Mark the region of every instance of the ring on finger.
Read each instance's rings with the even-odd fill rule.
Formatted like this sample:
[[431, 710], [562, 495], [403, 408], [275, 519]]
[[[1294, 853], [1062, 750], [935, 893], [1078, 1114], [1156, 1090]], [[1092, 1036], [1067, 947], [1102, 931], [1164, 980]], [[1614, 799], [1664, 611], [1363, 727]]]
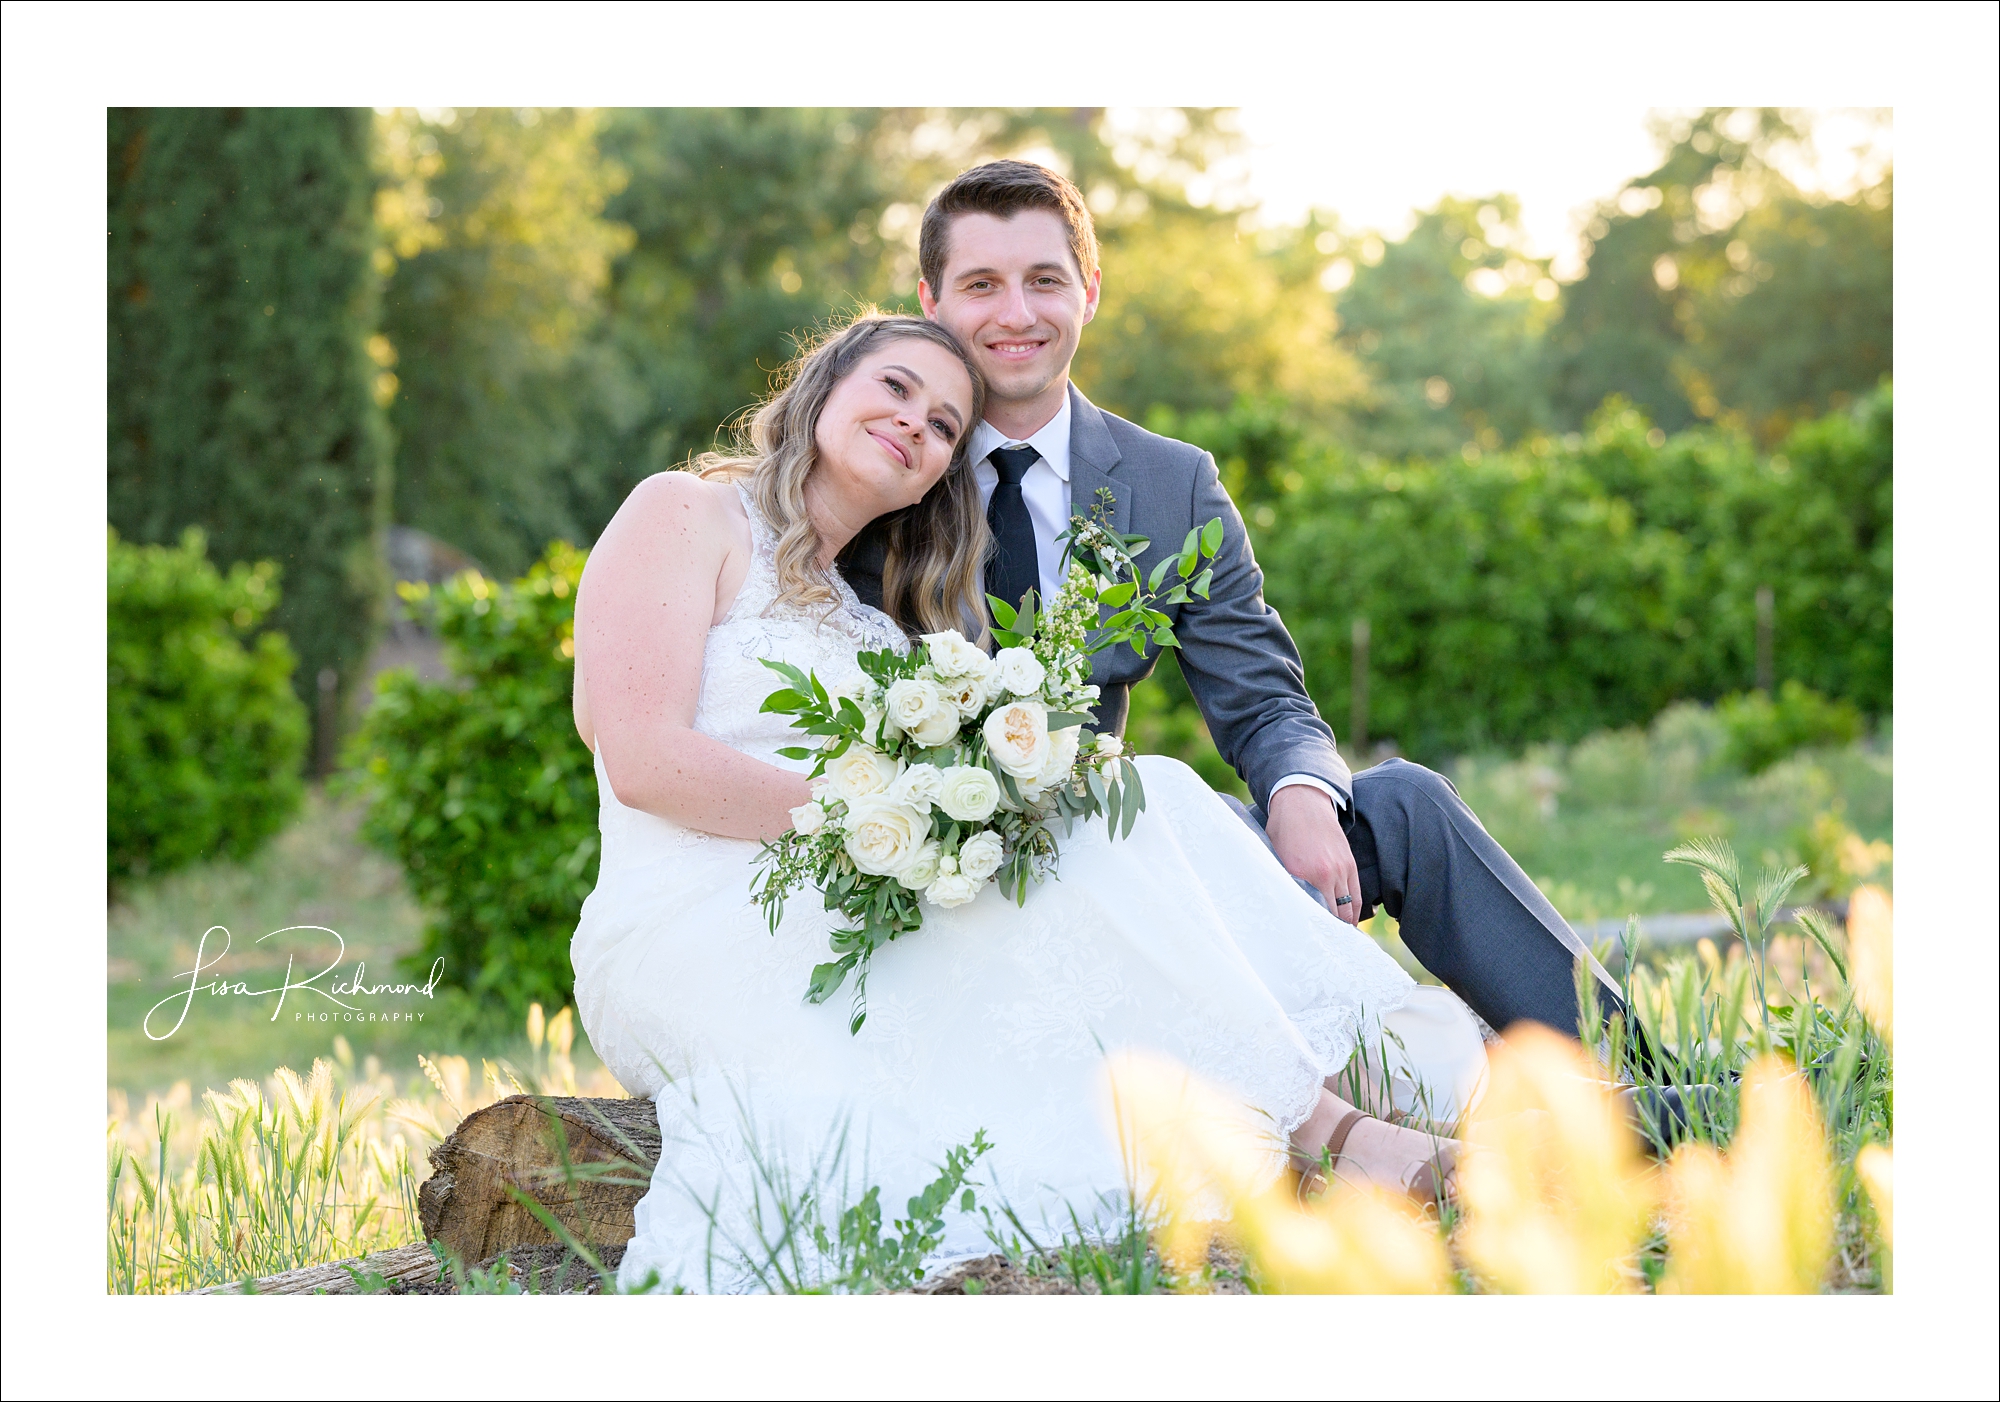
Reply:
[[1335, 906], [1347, 906], [1354, 903], [1354, 897], [1351, 895], [1342, 895], [1335, 898]]

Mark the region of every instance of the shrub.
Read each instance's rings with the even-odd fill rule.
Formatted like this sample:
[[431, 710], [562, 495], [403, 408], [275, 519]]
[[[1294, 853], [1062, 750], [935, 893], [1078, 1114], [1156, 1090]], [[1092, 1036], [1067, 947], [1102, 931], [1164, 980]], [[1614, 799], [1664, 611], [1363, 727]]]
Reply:
[[280, 600], [274, 563], [236, 564], [225, 577], [208, 561], [203, 533], [190, 527], [177, 547], [132, 545], [109, 532], [108, 597], [108, 868], [111, 885], [214, 857], [244, 858], [280, 829], [300, 804], [308, 717], [290, 684], [295, 658], [283, 634], [254, 631]]
[[348, 779], [371, 799], [362, 835], [402, 863], [412, 894], [433, 914], [412, 970], [444, 958], [443, 982], [468, 989], [511, 1024], [533, 1002], [568, 1003], [574, 978], [567, 951], [583, 901], [595, 884], [598, 853], [594, 760], [573, 729], [571, 714], [574, 594], [586, 556], [559, 542], [515, 584], [505, 587], [469, 570], [433, 590], [423, 585], [398, 586], [413, 612], [440, 632], [455, 684], [430, 684], [401, 669], [382, 675], [373, 707], [347, 749]]
[[[1602, 729], [1641, 725], [1677, 700], [1713, 701], [1745, 688], [1754, 677], [1759, 589], [1772, 590], [1776, 672], [1878, 716], [1891, 711], [1893, 396], [1887, 383], [1854, 409], [1803, 425], [1768, 456], [1743, 436], [1708, 427], [1666, 437], [1629, 406], [1609, 401], [1586, 433], [1570, 440], [1534, 439], [1508, 452], [1392, 462], [1276, 430], [1267, 407], [1247, 402], [1226, 413], [1155, 423], [1212, 448], [1253, 532], [1270, 602], [1281, 611], [1303, 655], [1308, 685], [1338, 734], [1351, 714], [1354, 618], [1370, 621], [1369, 735], [1396, 739], [1403, 753], [1435, 762], [1455, 753], [1579, 738]], [[1150, 706], [1135, 693], [1134, 717], [1186, 708], [1170, 678]]]
[[1831, 701], [1796, 681], [1784, 682], [1775, 701], [1762, 691], [1729, 697], [1717, 707], [1728, 736], [1725, 758], [1747, 773], [1758, 774], [1802, 748], [1851, 743], [1860, 736], [1864, 724], [1858, 710], [1846, 701]]

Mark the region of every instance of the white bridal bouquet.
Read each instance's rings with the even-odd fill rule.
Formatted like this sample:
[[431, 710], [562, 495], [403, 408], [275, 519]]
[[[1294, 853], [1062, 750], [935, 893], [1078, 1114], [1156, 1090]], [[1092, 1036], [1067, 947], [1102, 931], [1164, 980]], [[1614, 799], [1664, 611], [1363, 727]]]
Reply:
[[828, 683], [787, 663], [765, 661], [791, 684], [766, 698], [763, 711], [796, 715], [793, 725], [820, 742], [780, 752], [793, 759], [815, 758], [813, 798], [792, 812], [794, 829], [762, 847], [752, 888], [775, 932], [787, 897], [810, 881], [851, 924], [830, 936], [836, 960], [813, 967], [806, 996], [815, 1005], [828, 999], [853, 972], [857, 977], [849, 1031], [858, 1032], [866, 1017], [865, 990], [870, 960], [883, 945], [922, 928], [924, 905], [948, 909], [972, 901], [989, 880], [1018, 903], [1057, 863], [1056, 819], [1067, 836], [1076, 820], [1103, 813], [1112, 837], [1128, 836], [1146, 801], [1138, 773], [1115, 734], [1094, 734], [1084, 726], [1099, 689], [1087, 683], [1092, 655], [1116, 644], [1178, 646], [1163, 608], [1206, 593], [1223, 526], [1218, 518], [1189, 533], [1181, 553], [1160, 562], [1143, 588], [1134, 559], [1149, 542], [1109, 530], [1102, 499], [1089, 519], [1077, 515], [1065, 535], [1069, 572], [1053, 604], [1038, 614], [1032, 591], [1017, 610], [989, 595], [999, 650], [991, 656], [954, 630], [928, 634], [906, 656], [890, 651], [860, 653], [857, 674]]

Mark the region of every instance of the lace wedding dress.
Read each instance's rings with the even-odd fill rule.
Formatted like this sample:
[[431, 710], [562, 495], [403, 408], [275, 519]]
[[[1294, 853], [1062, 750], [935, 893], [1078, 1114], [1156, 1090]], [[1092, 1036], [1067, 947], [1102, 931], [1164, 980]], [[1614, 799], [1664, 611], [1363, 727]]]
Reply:
[[[935, 1176], [948, 1151], [983, 1130], [994, 1147], [973, 1172], [986, 1203], [1006, 1203], [1031, 1230], [1057, 1236], [1128, 1187], [1128, 1168], [1111, 1125], [1101, 1071], [1107, 1053], [1130, 1047], [1167, 1054], [1233, 1093], [1269, 1126], [1274, 1174], [1284, 1139], [1313, 1108], [1322, 1078], [1344, 1069], [1358, 1045], [1381, 1046], [1385, 1016], [1399, 1086], [1425, 1082], [1440, 1100], [1463, 1099], [1484, 1066], [1469, 1014], [1440, 989], [1421, 989], [1367, 936], [1335, 920], [1301, 891], [1239, 818], [1185, 765], [1163, 757], [1139, 759], [1149, 803], [1129, 838], [1110, 843], [1100, 819], [1063, 840], [1060, 870], [1016, 907], [990, 885], [968, 906], [926, 910], [923, 928], [875, 957], [864, 1027], [850, 1036], [846, 990], [817, 1008], [802, 1001], [809, 968], [825, 959], [834, 920], [810, 890], [792, 899], [775, 937], [749, 895], [757, 843], [701, 833], [620, 804], [599, 759], [601, 872], [572, 942], [578, 1010], [594, 1048], [629, 1092], [656, 1100], [664, 1147], [620, 1271], [628, 1286], [647, 1277], [693, 1289], [754, 1289], [786, 1230], [785, 1208], [811, 1195], [830, 1227], [865, 1185], [880, 1184], [884, 1226]], [[799, 611], [777, 604], [771, 534], [748, 500], [756, 558], [728, 617], [708, 632], [695, 728], [765, 762], [803, 770], [774, 751], [800, 741], [784, 717], [758, 711], [779, 680], [759, 660], [781, 659], [828, 677], [852, 672], [855, 651], [908, 646], [896, 624], [845, 590], [834, 610]], [[940, 1259], [990, 1250], [982, 1220], [951, 1211]], [[810, 1276], [810, 1255], [796, 1239], [777, 1253]]]

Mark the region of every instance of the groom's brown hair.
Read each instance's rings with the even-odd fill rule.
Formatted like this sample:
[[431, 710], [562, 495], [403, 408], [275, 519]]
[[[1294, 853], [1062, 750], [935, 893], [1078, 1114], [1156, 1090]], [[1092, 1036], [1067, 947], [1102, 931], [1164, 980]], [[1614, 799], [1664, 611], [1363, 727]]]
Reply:
[[930, 202], [921, 224], [919, 250], [920, 273], [934, 296], [938, 294], [948, 258], [950, 223], [956, 215], [981, 212], [1005, 220], [1026, 209], [1046, 209], [1062, 219], [1068, 230], [1070, 250], [1085, 280], [1099, 269], [1099, 253], [1092, 217], [1080, 191], [1066, 178], [1037, 164], [1015, 160], [997, 160], [972, 168], [956, 178]]

